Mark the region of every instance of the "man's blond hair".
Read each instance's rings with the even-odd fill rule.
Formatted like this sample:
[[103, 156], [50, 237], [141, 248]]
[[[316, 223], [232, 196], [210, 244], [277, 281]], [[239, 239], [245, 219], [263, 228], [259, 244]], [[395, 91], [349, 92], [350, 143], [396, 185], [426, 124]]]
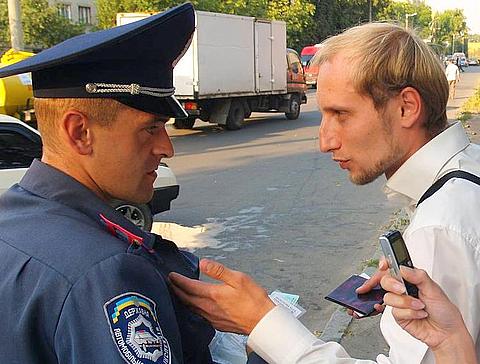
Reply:
[[35, 98], [34, 102], [35, 112], [38, 124], [38, 128], [42, 136], [44, 147], [51, 149], [58, 152], [59, 123], [65, 113], [70, 110], [74, 110], [82, 113], [92, 121], [102, 126], [107, 127], [111, 125], [116, 119], [119, 112], [128, 107], [113, 99], [93, 98]]
[[392, 96], [396, 95], [404, 88], [409, 86], [415, 88], [421, 96], [425, 109], [426, 116], [424, 126], [431, 137], [440, 133], [447, 125], [446, 105], [448, 100], [448, 85], [443, 68], [438, 58], [428, 45], [412, 32], [394, 24], [382, 23], [369, 23], [351, 28], [340, 34], [324, 41], [312, 62], [320, 66], [324, 63], [332, 60], [336, 55], [340, 55], [351, 62], [351, 68], [344, 70], [351, 75], [354, 88], [360, 93], [371, 97], [377, 110], [381, 110]]

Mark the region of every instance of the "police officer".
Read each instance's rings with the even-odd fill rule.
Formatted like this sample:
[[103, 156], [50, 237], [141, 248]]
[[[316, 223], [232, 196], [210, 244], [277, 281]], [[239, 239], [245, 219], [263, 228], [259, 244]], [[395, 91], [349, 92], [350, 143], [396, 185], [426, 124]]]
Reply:
[[191, 5], [187, 4], [129, 25], [72, 38], [33, 57], [0, 70], [0, 77], [31, 71], [38, 123], [43, 139], [43, 160], [35, 160], [22, 180], [0, 198], [0, 305], [2, 312], [0, 331], [0, 362], [5, 363], [212, 363], [208, 345], [215, 331], [208, 323], [188, 310], [170, 291], [166, 278], [171, 270], [198, 279], [198, 265], [195, 257], [179, 250], [174, 243], [140, 230], [108, 205], [112, 198], [144, 203], [152, 197], [156, 169], [161, 160], [173, 156], [173, 149], [165, 128], [165, 121], [170, 117], [186, 117], [185, 112], [174, 97], [172, 74], [174, 64], [185, 52], [194, 30], [194, 13]]

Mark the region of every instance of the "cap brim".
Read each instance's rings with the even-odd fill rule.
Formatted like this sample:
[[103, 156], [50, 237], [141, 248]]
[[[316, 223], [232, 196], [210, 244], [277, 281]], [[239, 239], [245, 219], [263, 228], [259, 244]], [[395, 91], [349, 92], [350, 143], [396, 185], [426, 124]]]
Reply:
[[112, 98], [123, 104], [138, 110], [157, 115], [167, 116], [168, 117], [182, 119], [187, 118], [188, 114], [181, 105], [176, 98], [172, 95], [173, 96], [159, 98], [155, 97], [144, 97], [146, 96], [138, 97], [114, 97]]

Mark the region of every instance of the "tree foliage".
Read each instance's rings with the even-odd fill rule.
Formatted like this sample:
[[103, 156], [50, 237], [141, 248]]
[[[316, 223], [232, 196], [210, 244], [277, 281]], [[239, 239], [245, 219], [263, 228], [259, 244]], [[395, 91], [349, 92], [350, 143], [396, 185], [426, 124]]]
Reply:
[[181, 1], [169, 0], [96, 0], [98, 26], [101, 30], [115, 26], [117, 13], [126, 12], [158, 12], [182, 3]]
[[[453, 43], [457, 42], [457, 47], [461, 50], [464, 39], [467, 35], [468, 29], [466, 25], [466, 18], [461, 9], [455, 9], [453, 10], [446, 10], [443, 12], [434, 14], [431, 26], [432, 42], [451, 47]], [[451, 50], [456, 52], [457, 49]]]
[[407, 26], [407, 14], [408, 16], [408, 27], [413, 29], [424, 39], [430, 38], [430, 25], [432, 17], [432, 12], [431, 7], [422, 2], [413, 3], [409, 2], [392, 2], [378, 13], [378, 19], [381, 20], [393, 21], [402, 26]]
[[373, 21], [378, 20], [378, 14], [382, 9], [390, 4], [391, 0], [317, 0], [315, 3], [316, 9], [312, 28], [308, 32], [304, 38], [306, 39], [308, 44], [313, 44], [318, 43], [328, 37], [337, 34], [346, 29], [352, 26], [367, 22], [370, 20], [370, 4], [371, 6], [371, 16]]
[[480, 41], [480, 34], [472, 34], [468, 36], [468, 41], [470, 42], [474, 42], [479, 43]]
[[[191, 0], [197, 10], [211, 11], [214, 12], [247, 16], [251, 16], [268, 19], [285, 21], [287, 25], [287, 41], [289, 46], [299, 48], [304, 42], [303, 38], [313, 23], [313, 17], [315, 10], [315, 5], [308, 0], [278, 0], [274, 1], [270, 0]], [[123, 12], [152, 12], [161, 11], [165, 9], [181, 3], [180, 1], [173, 1], [165, 0], [161, 1], [147, 0], [97, 0], [97, 10], [100, 28], [108, 28], [115, 25], [116, 13]]]
[[[21, 5], [23, 30], [24, 34], [24, 42], [27, 48], [34, 49], [42, 49], [47, 48], [76, 35], [82, 34], [85, 30], [83, 25], [75, 24], [69, 20], [60, 15], [57, 8], [49, 6], [47, 0], [22, 0]], [[0, 0], [0, 41], [7, 46], [10, 42], [10, 36], [8, 22], [8, 13], [7, 0]]]
[[[423, 39], [427, 39], [444, 47], [451, 47], [452, 40], [459, 47], [467, 35], [466, 21], [462, 10], [448, 10], [432, 15], [431, 8], [422, 1], [362, 0], [191, 0], [196, 9], [200, 10], [257, 17], [267, 19], [284, 20], [287, 24], [287, 46], [300, 50], [303, 46], [317, 43], [352, 26], [369, 22], [371, 6], [371, 20], [392, 21], [404, 26], [406, 14], [417, 14], [409, 18], [409, 26], [415, 29]], [[45, 48], [84, 31], [83, 26], [72, 23], [60, 15], [55, 7], [49, 7], [47, 0], [22, 0], [22, 20], [24, 28], [25, 43], [32, 48]], [[122, 12], [158, 12], [182, 3], [184, 0], [96, 0], [99, 29], [109, 28], [115, 25], [116, 14]], [[0, 0], [0, 43], [9, 44], [7, 0]]]

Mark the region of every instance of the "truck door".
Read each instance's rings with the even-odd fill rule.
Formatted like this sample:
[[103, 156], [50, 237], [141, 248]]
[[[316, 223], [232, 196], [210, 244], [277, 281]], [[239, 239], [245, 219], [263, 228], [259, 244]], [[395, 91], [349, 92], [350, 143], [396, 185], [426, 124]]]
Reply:
[[272, 47], [271, 24], [269, 23], [257, 21], [255, 24], [255, 45], [256, 53], [255, 57], [256, 73], [255, 71], [256, 79], [256, 91], [259, 92], [272, 90]]

